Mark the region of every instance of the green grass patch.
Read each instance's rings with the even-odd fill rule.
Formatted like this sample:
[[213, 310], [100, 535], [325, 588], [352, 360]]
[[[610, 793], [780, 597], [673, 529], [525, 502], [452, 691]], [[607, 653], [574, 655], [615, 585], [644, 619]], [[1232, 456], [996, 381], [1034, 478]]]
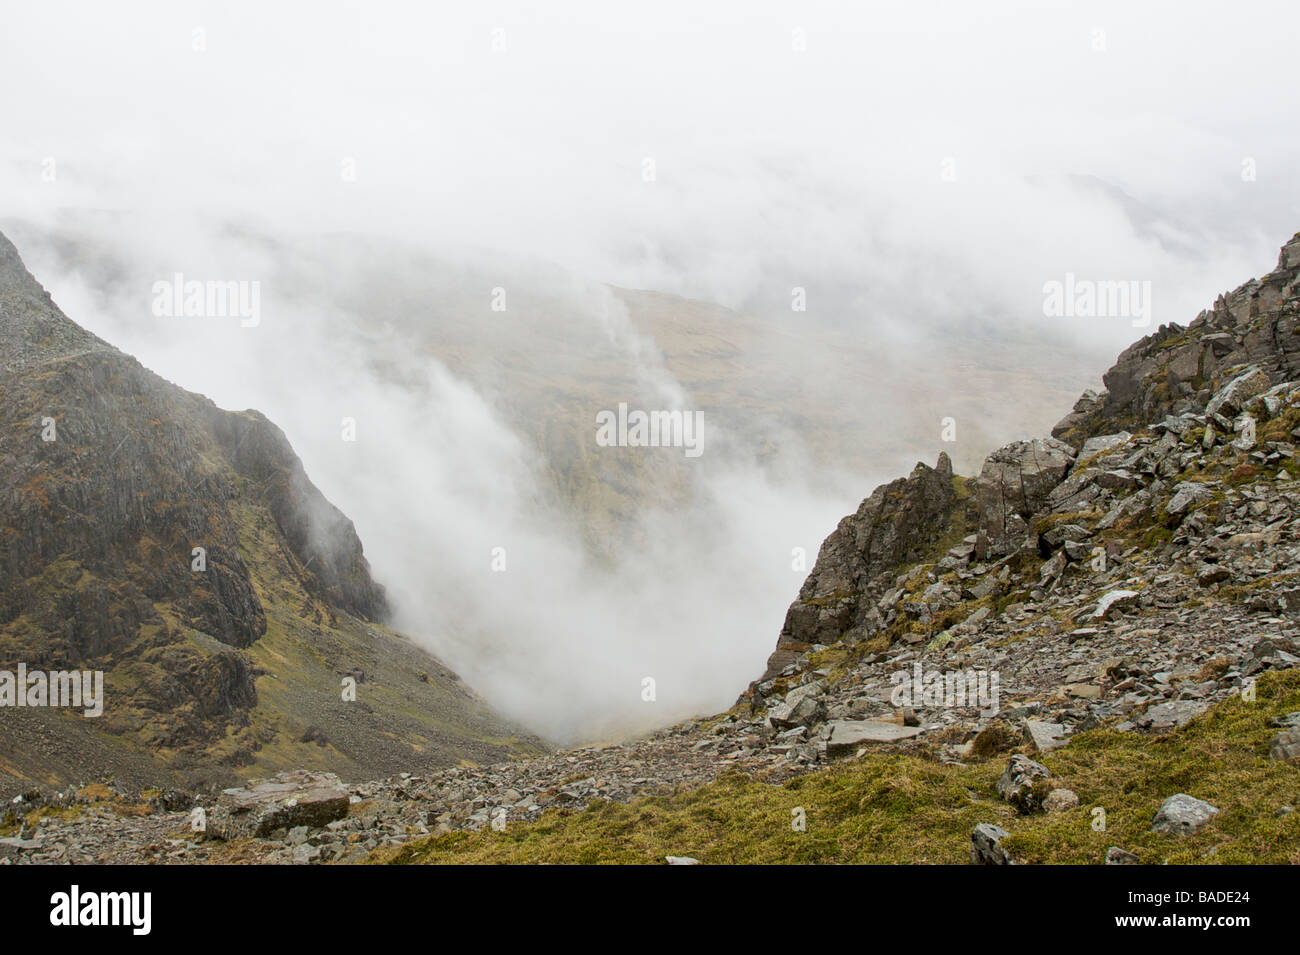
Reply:
[[[994, 794], [1005, 756], [954, 767], [911, 755], [876, 753], [774, 785], [734, 773], [695, 789], [625, 804], [599, 803], [582, 812], [549, 811], [532, 823], [510, 823], [505, 831], [457, 832], [374, 853], [370, 862], [400, 864], [497, 863], [662, 864], [666, 855], [686, 855], [711, 864], [794, 863], [969, 863], [970, 830], [979, 822], [994, 822], [1012, 833], [1004, 844], [1018, 860], [1034, 863], [1100, 864], [1108, 847], [1116, 844], [1137, 854], [1143, 863], [1300, 863], [1300, 811], [1277, 815], [1281, 805], [1300, 806], [1300, 769], [1269, 759], [1270, 717], [1300, 709], [1300, 670], [1263, 675], [1254, 703], [1231, 698], [1175, 733], [1156, 738], [1101, 729], [1076, 736], [1066, 748], [1040, 758], [1053, 770], [1053, 784], [1074, 789], [1083, 803], [1076, 809], [1058, 815], [1021, 815]], [[1165, 798], [1182, 791], [1219, 807], [1220, 814], [1197, 835], [1182, 838], [1148, 832], [1151, 820]], [[1096, 829], [1097, 809], [1104, 810], [1105, 831]], [[801, 809], [807, 831], [794, 828]]]

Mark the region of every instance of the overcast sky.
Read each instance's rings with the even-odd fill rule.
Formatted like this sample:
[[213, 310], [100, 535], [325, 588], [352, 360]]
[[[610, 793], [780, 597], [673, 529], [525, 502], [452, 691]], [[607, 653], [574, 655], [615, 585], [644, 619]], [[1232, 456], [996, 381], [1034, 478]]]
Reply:
[[[645, 551], [614, 580], [593, 581], [567, 531], [537, 527], [528, 512], [535, 464], [491, 402], [431, 360], [416, 370], [434, 406], [344, 363], [301, 313], [257, 337], [183, 341], [150, 325], [147, 273], [133, 302], [100, 297], [95, 275], [75, 274], [39, 243], [42, 230], [81, 230], [122, 260], [220, 278], [257, 278], [270, 256], [293, 256], [321, 233], [384, 236], [490, 273], [494, 261], [529, 260], [577, 280], [675, 292], [770, 316], [790, 316], [791, 288], [806, 288], [808, 335], [823, 321], [880, 343], [881, 362], [922, 366], [950, 323], [977, 321], [997, 336], [1070, 338], [1097, 379], [1116, 353], [1161, 322], [1188, 322], [1218, 294], [1272, 268], [1280, 245], [1300, 228], [1300, 85], [1294, 80], [1300, 8], [1291, 2], [1177, 3], [674, 3], [120, 2], [6, 3], [0, 33], [0, 230], [26, 229], [19, 251], [69, 314], [170, 378], [233, 408], [261, 407], [286, 429], [316, 482], [355, 522], [380, 578], [402, 596], [409, 628], [447, 612], [438, 578], [465, 603], [465, 630], [432, 645], [507, 711], [556, 736], [577, 737], [636, 697], [637, 675], [653, 668], [677, 714], [725, 706], [761, 668], [800, 580], [788, 567], [792, 543], [815, 553], [821, 537], [887, 474], [853, 475], [853, 490], [831, 500], [753, 473], [714, 474], [706, 502], [718, 539], [701, 546], [694, 512], [653, 526]], [[1152, 327], [1136, 330], [1127, 318], [1047, 318], [1042, 287], [1072, 272], [1083, 279], [1151, 281]], [[457, 553], [477, 555], [489, 529], [550, 574], [522, 580], [513, 599], [448, 573]], [[385, 421], [392, 442], [351, 464], [333, 432], [339, 395]], [[474, 648], [514, 640], [505, 656]], [[435, 561], [422, 539], [448, 548]], [[334, 416], [321, 438], [320, 407]]]
[[[940, 261], [1007, 309], [1033, 311], [1043, 281], [1066, 271], [1161, 281], [1160, 320], [1186, 320], [1220, 287], [1253, 273], [1300, 224], [1300, 201], [1294, 181], [1300, 113], [1292, 44], [1300, 14], [1290, 2], [1198, 3], [651, 3], [91, 3], [8, 4], [0, 46], [4, 216], [40, 216], [60, 207], [129, 208], [167, 238], [195, 231], [197, 216], [258, 220], [271, 230], [368, 229], [451, 245], [542, 256], [602, 281], [686, 291], [732, 304], [747, 302], [770, 271], [805, 285], [866, 276], [898, 259]], [[1096, 177], [1111, 193], [1082, 192], [1069, 176]], [[55, 183], [40, 178], [47, 157], [58, 164]], [[645, 160], [654, 162], [655, 182], [644, 182]]]

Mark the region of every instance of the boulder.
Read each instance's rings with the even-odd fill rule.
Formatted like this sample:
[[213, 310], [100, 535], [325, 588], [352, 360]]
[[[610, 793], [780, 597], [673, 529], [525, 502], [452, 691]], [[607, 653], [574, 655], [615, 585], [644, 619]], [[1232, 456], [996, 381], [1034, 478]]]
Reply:
[[1033, 811], [1041, 807], [1045, 792], [1039, 781], [1049, 779], [1051, 774], [1049, 769], [1023, 755], [1017, 754], [1011, 757], [1006, 768], [996, 784], [996, 791], [1003, 799], [1024, 811]]
[[1255, 446], [1257, 438], [1255, 418], [1248, 414], [1242, 414], [1234, 422], [1234, 431], [1238, 436], [1231, 441], [1231, 447], [1235, 450], [1243, 452], [1252, 450]]
[[815, 691], [799, 694], [800, 687], [787, 695], [785, 702], [772, 710], [768, 717], [775, 728], [785, 730], [800, 727], [809, 727], [826, 720], [827, 708]]
[[1275, 735], [1270, 744], [1270, 758], [1300, 766], [1300, 728], [1290, 728], [1282, 731]]
[[1060, 547], [1065, 541], [1078, 542], [1086, 540], [1092, 535], [1088, 529], [1078, 524], [1069, 523], [1056, 525], [1042, 535], [1043, 540], [1052, 548]]
[[1204, 563], [1197, 566], [1196, 577], [1199, 586], [1207, 587], [1228, 580], [1232, 574], [1226, 565], [1215, 563]]
[[1108, 490], [1124, 490], [1136, 486], [1139, 479], [1131, 472], [1122, 468], [1103, 471], [1096, 478], [1097, 485]]
[[1071, 412], [1054, 426], [1051, 433], [1054, 438], [1061, 438], [1077, 427], [1086, 423], [1091, 416], [1102, 410], [1108, 397], [1106, 392], [1099, 393], [1091, 389], [1085, 391], [1075, 404]]
[[1037, 751], [1046, 753], [1060, 748], [1067, 743], [1067, 727], [1062, 723], [1032, 720], [1027, 720], [1024, 725], [1025, 734]]
[[1190, 482], [1180, 482], [1175, 488], [1175, 493], [1166, 507], [1166, 511], [1170, 514], [1181, 514], [1194, 505], [1213, 498], [1213, 491], [1202, 483]]
[[1115, 613], [1133, 607], [1136, 603], [1139, 595], [1135, 590], [1120, 589], [1107, 592], [1101, 597], [1091, 618], [1098, 620], [1107, 619]]
[[1113, 434], [1096, 436], [1086, 440], [1079, 452], [1080, 459], [1085, 459], [1093, 455], [1112, 450], [1123, 445], [1132, 438], [1131, 432], [1123, 431]]
[[1208, 702], [1195, 700], [1177, 700], [1158, 704], [1150, 707], [1146, 712], [1134, 719], [1134, 724], [1140, 728], [1155, 732], [1163, 732], [1178, 728], [1205, 711], [1208, 707]]
[[1080, 800], [1077, 794], [1070, 789], [1063, 788], [1053, 790], [1043, 799], [1042, 807], [1046, 813], [1060, 813], [1076, 808], [1080, 805]]
[[1154, 818], [1150, 831], [1168, 834], [1187, 835], [1197, 832], [1220, 811], [1209, 803], [1186, 794], [1180, 793], [1167, 798]]
[[1081, 562], [1089, 560], [1093, 557], [1094, 545], [1087, 543], [1066, 540], [1063, 546], [1063, 550], [1067, 557], [1072, 561]]
[[1272, 385], [1271, 379], [1263, 370], [1256, 366], [1252, 366], [1234, 378], [1215, 393], [1206, 406], [1206, 414], [1222, 414], [1226, 416], [1234, 415], [1241, 411], [1248, 400], [1267, 391]]
[[1013, 516], [1025, 520], [1049, 507], [1049, 496], [1064, 480], [1075, 459], [1074, 449], [1061, 441], [1050, 438], [1015, 442], [996, 451], [986, 459], [976, 483], [976, 495], [980, 532], [986, 536], [994, 553], [1007, 553], [1017, 545], [1011, 525]]
[[223, 791], [208, 816], [207, 834], [226, 840], [251, 836], [265, 836], [280, 828], [291, 829], [298, 826], [321, 827], [346, 815], [349, 807], [349, 793], [335, 774], [305, 771], [294, 771], [279, 774], [271, 779]]
[[919, 727], [902, 725], [895, 723], [875, 720], [853, 721], [842, 720], [831, 723], [826, 751], [828, 756], [838, 755], [856, 751], [861, 745], [871, 743], [889, 743], [917, 736], [924, 731]]
[[982, 823], [975, 826], [971, 836], [972, 843], [970, 853], [972, 865], [1015, 865], [1015, 861], [1006, 850], [1001, 847], [1000, 842], [1010, 834], [994, 824]]

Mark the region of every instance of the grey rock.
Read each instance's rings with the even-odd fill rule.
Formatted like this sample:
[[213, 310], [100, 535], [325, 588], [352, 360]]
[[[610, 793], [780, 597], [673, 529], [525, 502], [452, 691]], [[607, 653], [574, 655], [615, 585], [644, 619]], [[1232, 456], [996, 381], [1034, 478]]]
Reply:
[[1261, 394], [1271, 386], [1271, 379], [1260, 367], [1252, 366], [1225, 385], [1212, 397], [1206, 407], [1206, 413], [1231, 415], [1241, 410], [1249, 399]]
[[1208, 707], [1208, 702], [1196, 700], [1177, 700], [1151, 706], [1142, 714], [1134, 719], [1135, 724], [1141, 728], [1155, 732], [1164, 732], [1180, 727], [1205, 711]]
[[[824, 701], [812, 694], [803, 694], [796, 696], [796, 691], [792, 691], [784, 703], [772, 711], [769, 717], [773, 726], [778, 729], [790, 729], [796, 727], [807, 727], [826, 720], [827, 710]], [[789, 697], [794, 697], [793, 703]]]
[[1078, 795], [1071, 790], [1064, 788], [1052, 790], [1043, 800], [1042, 807], [1047, 813], [1057, 813], [1064, 812], [1079, 806], [1080, 802]]
[[1202, 483], [1192, 482], [1180, 482], [1175, 488], [1175, 492], [1165, 510], [1171, 514], [1181, 514], [1195, 504], [1211, 499], [1214, 491]]
[[1128, 851], [1116, 846], [1112, 846], [1107, 849], [1105, 860], [1105, 865], [1130, 865], [1137, 864], [1139, 860], [1138, 856]]
[[1015, 861], [999, 843], [1010, 834], [994, 824], [982, 823], [976, 825], [972, 831], [970, 856], [972, 864], [983, 865], [1015, 865]]
[[1051, 773], [1047, 767], [1020, 754], [1016, 754], [1010, 757], [1006, 768], [996, 784], [996, 791], [1003, 799], [1024, 811], [1034, 811], [1041, 807], [1041, 800], [1044, 795], [1034, 783], [1051, 777]]
[[1093, 555], [1094, 545], [1086, 542], [1079, 542], [1067, 540], [1063, 545], [1063, 551], [1070, 560], [1077, 562], [1082, 562], [1090, 560]]
[[1026, 735], [1037, 751], [1046, 753], [1063, 747], [1067, 741], [1067, 728], [1063, 723], [1033, 720], [1027, 720], [1024, 725]]
[[350, 804], [349, 793], [335, 774], [304, 771], [295, 771], [280, 774], [269, 780], [223, 791], [208, 816], [207, 833], [226, 840], [247, 836], [265, 836], [277, 829], [301, 826], [321, 827], [346, 815]]
[[1270, 755], [1272, 759], [1290, 763], [1300, 765], [1300, 728], [1293, 728], [1283, 730], [1274, 736], [1270, 744]]
[[1013, 553], [1019, 539], [1019, 526], [1011, 519], [1016, 516], [1022, 522], [1048, 506], [1050, 494], [1064, 479], [1075, 458], [1074, 448], [1056, 439], [1037, 439], [1013, 443], [997, 450], [987, 458], [975, 483], [980, 530], [996, 553]]
[[322, 852], [320, 847], [304, 844], [296, 846], [293, 850], [292, 857], [294, 864], [310, 864], [315, 862], [320, 859]]
[[917, 736], [924, 732], [922, 728], [875, 720], [839, 721], [830, 724], [830, 734], [827, 740], [826, 753], [833, 756], [854, 751], [862, 745], [870, 743], [890, 743]]
[[1199, 585], [1204, 587], [1223, 582], [1231, 577], [1231, 573], [1227, 566], [1217, 563], [1204, 563], [1198, 566], [1196, 573], [1196, 578]]
[[1092, 615], [1092, 619], [1101, 620], [1107, 619], [1118, 611], [1129, 609], [1136, 605], [1139, 595], [1136, 591], [1125, 589], [1118, 589], [1106, 593], [1098, 601], [1097, 606]]
[[1078, 454], [1081, 459], [1120, 447], [1133, 437], [1128, 431], [1122, 431], [1117, 433], [1093, 437], [1086, 440]]
[[1125, 469], [1106, 470], [1097, 476], [1096, 482], [1100, 487], [1110, 490], [1122, 490], [1134, 487], [1139, 483], [1137, 476]]
[[1197, 832], [1220, 811], [1207, 802], [1183, 793], [1179, 793], [1167, 798], [1153, 819], [1151, 831], [1168, 834], [1187, 835]]

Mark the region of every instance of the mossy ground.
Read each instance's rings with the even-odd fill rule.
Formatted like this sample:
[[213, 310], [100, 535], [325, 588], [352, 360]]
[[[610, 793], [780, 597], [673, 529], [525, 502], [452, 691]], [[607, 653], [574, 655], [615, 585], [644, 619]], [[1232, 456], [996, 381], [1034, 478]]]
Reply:
[[[1149, 737], [1103, 729], [1078, 735], [1062, 750], [1038, 758], [1053, 771], [1053, 784], [1073, 789], [1082, 800], [1079, 808], [1057, 815], [1021, 815], [997, 797], [994, 788], [1006, 756], [956, 767], [900, 753], [868, 755], [773, 786], [735, 773], [695, 789], [623, 804], [598, 803], [581, 812], [549, 811], [533, 823], [510, 823], [505, 831], [458, 832], [375, 853], [372, 862], [398, 864], [514, 863], [662, 863], [666, 855], [687, 855], [706, 863], [968, 863], [970, 832], [976, 823], [991, 821], [1012, 833], [1002, 844], [1019, 860], [1029, 863], [1100, 864], [1108, 847], [1116, 844], [1137, 854], [1142, 863], [1300, 863], [1300, 811], [1276, 815], [1282, 805], [1300, 807], [1300, 768], [1269, 759], [1270, 717], [1300, 709], [1300, 671], [1263, 675], [1252, 703], [1233, 697], [1172, 735]], [[1174, 837], [1147, 831], [1163, 799], [1180, 791], [1205, 799], [1221, 810], [1211, 823], [1193, 837]], [[806, 815], [806, 832], [791, 826], [798, 808]], [[1105, 830], [1096, 829], [1100, 809], [1104, 811]]]

